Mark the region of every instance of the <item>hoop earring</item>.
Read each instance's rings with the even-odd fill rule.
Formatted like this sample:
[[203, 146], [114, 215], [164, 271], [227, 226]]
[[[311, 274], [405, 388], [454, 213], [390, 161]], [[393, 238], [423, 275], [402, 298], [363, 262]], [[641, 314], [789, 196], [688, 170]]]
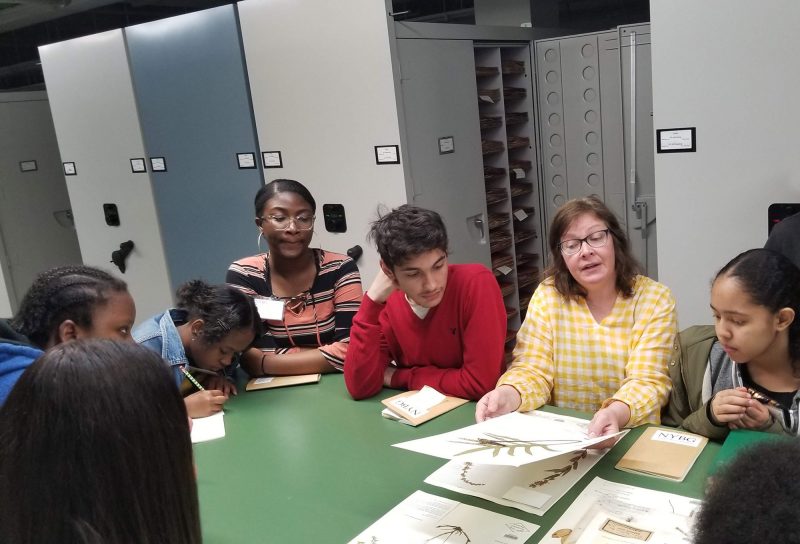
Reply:
[[260, 244], [262, 239], [263, 238], [261, 229], [259, 229], [259, 233], [257, 238], [257, 242], [258, 252], [261, 253], [262, 251]]

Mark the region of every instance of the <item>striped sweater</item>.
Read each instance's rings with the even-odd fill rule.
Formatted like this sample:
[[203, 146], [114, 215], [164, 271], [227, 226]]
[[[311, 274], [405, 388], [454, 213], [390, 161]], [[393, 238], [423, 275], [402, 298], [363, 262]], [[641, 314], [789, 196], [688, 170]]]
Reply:
[[[337, 369], [342, 370], [349, 339], [352, 320], [359, 307], [362, 296], [361, 278], [355, 262], [347, 256], [314, 248], [317, 267], [317, 273], [310, 291], [301, 298], [283, 299], [287, 302], [283, 321], [265, 320], [265, 335], [255, 342], [255, 346], [263, 350], [278, 353], [290, 353], [300, 348], [319, 348], [327, 360]], [[268, 278], [268, 252], [234, 261], [228, 269], [226, 281], [250, 296], [272, 297], [272, 290]]]

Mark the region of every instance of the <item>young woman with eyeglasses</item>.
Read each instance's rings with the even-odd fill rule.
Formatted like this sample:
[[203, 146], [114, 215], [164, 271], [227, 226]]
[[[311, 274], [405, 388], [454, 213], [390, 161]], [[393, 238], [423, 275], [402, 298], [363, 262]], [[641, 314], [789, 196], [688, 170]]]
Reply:
[[346, 255], [309, 247], [313, 234], [316, 206], [315, 200], [305, 186], [295, 180], [277, 179], [260, 188], [255, 198], [255, 222], [259, 229], [259, 241], [264, 237], [269, 251], [236, 261], [229, 268], [226, 281], [254, 297], [265, 325], [265, 334], [241, 357], [242, 365], [250, 375], [291, 375], [329, 372], [342, 369], [348, 344], [352, 319], [358, 309], [362, 295], [361, 278], [355, 262]]
[[796, 316], [800, 310], [800, 272], [787, 257], [767, 249], [753, 249], [740, 254], [723, 267], [714, 280], [711, 291], [711, 305], [715, 326], [696, 326], [682, 331], [669, 369], [674, 385], [669, 404], [664, 415], [664, 422], [715, 439], [724, 439], [732, 428], [742, 428], [792, 435], [800, 435], [800, 319]]
[[480, 421], [516, 410], [526, 411], [535, 409], [546, 403], [594, 413], [588, 432], [596, 436], [610, 434], [626, 426], [659, 422], [660, 408], [666, 404], [670, 389], [667, 365], [676, 333], [675, 303], [668, 288], [638, 273], [639, 267], [631, 253], [628, 240], [613, 212], [595, 196], [569, 201], [558, 210], [550, 229], [549, 246], [552, 255], [551, 264], [530, 302], [524, 323], [518, 333], [513, 362], [496, 387], [478, 402], [475, 418]]

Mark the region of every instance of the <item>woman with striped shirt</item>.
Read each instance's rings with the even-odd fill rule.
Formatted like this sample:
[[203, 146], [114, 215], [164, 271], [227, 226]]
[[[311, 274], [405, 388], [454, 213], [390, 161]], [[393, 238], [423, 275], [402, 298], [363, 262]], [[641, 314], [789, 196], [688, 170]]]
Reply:
[[594, 413], [589, 429], [590, 436], [611, 434], [624, 427], [659, 422], [660, 409], [667, 403], [671, 386], [667, 366], [676, 332], [675, 304], [668, 287], [637, 273], [639, 268], [631, 253], [626, 235], [613, 213], [595, 196], [570, 201], [560, 208], [553, 220], [549, 236], [552, 263], [531, 301], [525, 320], [517, 336], [513, 362], [496, 387], [479, 401], [475, 415], [479, 421], [516, 410], [525, 411], [535, 409], [546, 403]]
[[229, 267], [225, 280], [255, 298], [266, 332], [241, 358], [242, 365], [250, 375], [290, 375], [331, 372], [336, 369], [341, 370], [349, 341], [350, 327], [362, 297], [361, 278], [355, 262], [347, 256], [309, 247], [313, 234], [316, 206], [315, 200], [305, 186], [295, 180], [279, 179], [267, 184], [259, 190], [255, 198], [256, 225], [267, 242], [270, 251], [238, 260]]

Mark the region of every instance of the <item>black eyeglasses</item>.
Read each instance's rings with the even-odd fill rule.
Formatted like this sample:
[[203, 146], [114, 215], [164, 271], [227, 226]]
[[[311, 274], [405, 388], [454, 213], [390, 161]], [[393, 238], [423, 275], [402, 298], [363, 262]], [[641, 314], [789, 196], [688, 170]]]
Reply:
[[592, 248], [599, 248], [604, 246], [607, 242], [609, 233], [609, 229], [607, 228], [602, 230], [596, 231], [583, 238], [577, 239], [570, 239], [561, 241], [557, 246], [563, 255], [573, 255], [579, 252], [584, 242]]

